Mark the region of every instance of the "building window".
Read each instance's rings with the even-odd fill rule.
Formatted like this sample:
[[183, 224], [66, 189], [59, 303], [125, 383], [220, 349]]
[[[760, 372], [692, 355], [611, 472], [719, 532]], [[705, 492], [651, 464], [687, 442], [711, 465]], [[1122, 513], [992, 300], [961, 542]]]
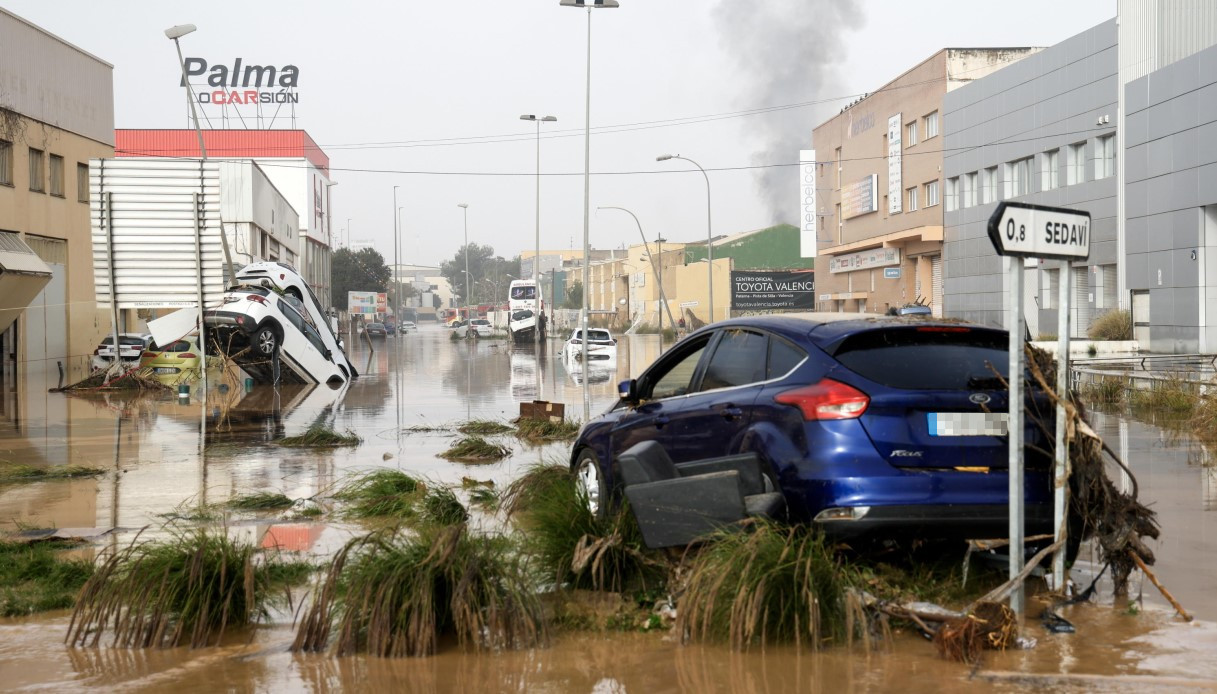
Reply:
[[906, 190], [907, 196], [907, 211], [911, 212], [918, 210], [918, 188], [914, 186]]
[[925, 183], [925, 198], [926, 208], [931, 207], [939, 204], [940, 200], [939, 183], [938, 179]]
[[1031, 157], [1004, 164], [1004, 198], [1008, 199], [1028, 194], [1031, 163]]
[[1041, 302], [1041, 307], [1047, 310], [1057, 308], [1057, 295], [1059, 292], [1059, 287], [1060, 269], [1047, 269], [1044, 273], [1043, 278], [1044, 282], [1043, 289], [1043, 294]]
[[981, 204], [996, 202], [997, 197], [996, 191], [997, 181], [997, 166], [981, 169], [980, 176], [981, 198]]
[[1084, 167], [1085, 157], [1085, 142], [1070, 145], [1067, 147], [1066, 160], [1066, 185], [1073, 185], [1081, 183], [1085, 181]]
[[843, 238], [843, 221], [841, 204], [837, 203], [835, 207], [835, 212], [838, 229], [838, 243], [841, 243]]
[[924, 117], [925, 127], [924, 126], [925, 138], [926, 140], [930, 139], [938, 135], [938, 112], [934, 111]]
[[36, 192], [45, 192], [43, 156], [43, 151], [29, 148], [29, 190]]
[[1042, 158], [1041, 183], [1041, 190], [1050, 190], [1058, 188], [1059, 148], [1043, 153]]
[[13, 183], [13, 146], [11, 142], [0, 139], [0, 185], [6, 185], [11, 186]]
[[90, 193], [89, 184], [89, 164], [77, 163], [77, 193], [78, 201], [86, 203], [89, 202]]
[[[959, 181], [958, 177], [953, 177], [946, 180], [946, 193], [945, 208], [947, 212], [955, 211], [958, 206], [958, 193]], [[929, 199], [927, 194], [927, 204]]]
[[64, 197], [65, 174], [64, 169], [64, 160], [62, 156], [51, 154], [49, 158], [50, 190], [51, 195], [59, 197]]
[[913, 121], [906, 125], [907, 137], [907, 142], [906, 147], [910, 147], [917, 144], [917, 122]]
[[1095, 169], [1095, 180], [1109, 177], [1115, 175], [1115, 139], [1114, 135], [1107, 135], [1097, 139], [1096, 146]]
[[975, 171], [964, 175], [961, 180], [961, 189], [960, 193], [961, 197], [960, 205], [964, 208], [976, 206], [977, 174]]

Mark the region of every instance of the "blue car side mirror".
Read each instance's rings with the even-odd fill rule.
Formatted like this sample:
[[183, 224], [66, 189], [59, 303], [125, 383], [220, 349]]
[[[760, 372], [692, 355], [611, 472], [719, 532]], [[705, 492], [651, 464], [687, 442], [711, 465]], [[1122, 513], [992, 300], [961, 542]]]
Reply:
[[636, 391], [637, 387], [637, 383], [635, 379], [628, 379], [630, 380], [621, 381], [618, 386], [618, 393], [621, 398], [629, 402], [635, 402], [637, 399]]

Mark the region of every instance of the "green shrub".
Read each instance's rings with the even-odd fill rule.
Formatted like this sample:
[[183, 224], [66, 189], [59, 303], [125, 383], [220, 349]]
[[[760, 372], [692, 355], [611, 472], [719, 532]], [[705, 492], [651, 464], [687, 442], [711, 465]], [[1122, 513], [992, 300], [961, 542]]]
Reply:
[[1105, 313], [1092, 322], [1088, 330], [1088, 335], [1091, 340], [1100, 341], [1120, 341], [1132, 339], [1132, 319], [1131, 312], [1124, 310], [1113, 310]]
[[461, 645], [482, 648], [528, 648], [544, 641], [545, 627], [540, 603], [509, 540], [502, 537], [470, 536], [464, 524], [428, 530], [415, 537], [394, 530], [378, 532], [352, 540], [335, 556], [310, 608], [305, 612], [291, 650], [319, 652], [328, 648], [333, 634], [333, 649], [338, 656], [362, 653], [383, 657], [422, 656], [435, 653], [442, 636], [454, 635]]

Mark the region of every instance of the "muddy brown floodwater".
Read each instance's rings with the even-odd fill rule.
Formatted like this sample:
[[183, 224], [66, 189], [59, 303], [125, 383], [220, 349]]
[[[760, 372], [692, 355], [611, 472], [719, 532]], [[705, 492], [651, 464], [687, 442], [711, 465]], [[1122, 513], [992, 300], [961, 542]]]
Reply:
[[[1134, 574], [1130, 600], [1144, 599], [1138, 607], [1102, 591], [1094, 603], [1061, 610], [1078, 627], [1075, 634], [1048, 634], [1035, 619], [1043, 605], [1031, 599], [1022, 633], [1037, 640], [1034, 648], [987, 654], [975, 669], [941, 660], [930, 645], [913, 634], [898, 634], [889, 648], [874, 652], [843, 648], [814, 653], [792, 647], [772, 647], [740, 653], [718, 646], [683, 646], [661, 633], [560, 634], [547, 647], [523, 652], [466, 653], [452, 647], [431, 658], [387, 659], [290, 654], [292, 614], [284, 610], [267, 626], [232, 638], [225, 647], [190, 650], [71, 649], [62, 644], [69, 616], [60, 612], [0, 621], [0, 688], [65, 690], [86, 687], [164, 691], [306, 691], [519, 692], [842, 692], [899, 690], [903, 692], [1006, 691], [1217, 691], [1217, 463], [1212, 452], [1176, 429], [1094, 412], [1095, 429], [1129, 462], [1139, 481], [1140, 496], [1158, 512], [1163, 538], [1154, 544], [1159, 578], [1198, 619], [1187, 625], [1173, 615], [1152, 586]], [[345, 389], [253, 387], [213, 377], [207, 397], [143, 396], [122, 393], [52, 394], [58, 374], [22, 373], [17, 389], [0, 396], [0, 459], [43, 465], [79, 464], [107, 469], [103, 477], [0, 486], [0, 532], [21, 528], [83, 528], [102, 532], [93, 548], [127, 542], [143, 527], [152, 534], [176, 512], [257, 491], [281, 492], [292, 498], [322, 496], [347, 472], [385, 466], [451, 485], [466, 477], [506, 484], [531, 463], [568, 456], [567, 444], [531, 447], [505, 437], [513, 456], [485, 466], [450, 463], [435, 456], [454, 439], [450, 431], [415, 432], [410, 427], [436, 428], [475, 418], [505, 420], [516, 416], [520, 403], [538, 398], [566, 403], [568, 418], [582, 416], [581, 374], [568, 374], [554, 341], [539, 353], [501, 341], [453, 342], [441, 327], [425, 325], [417, 332], [351, 350], [362, 376]], [[335, 551], [359, 527], [333, 521], [286, 521], [267, 519], [231, 522], [231, 532], [317, 561]], [[622, 337], [616, 362], [588, 370], [594, 413], [613, 401], [618, 380], [637, 375], [660, 354], [657, 336]], [[279, 448], [272, 440], [301, 433], [316, 424], [357, 433], [364, 441], [356, 448], [325, 451]], [[1073, 575], [1081, 584], [1099, 568], [1083, 553]]]

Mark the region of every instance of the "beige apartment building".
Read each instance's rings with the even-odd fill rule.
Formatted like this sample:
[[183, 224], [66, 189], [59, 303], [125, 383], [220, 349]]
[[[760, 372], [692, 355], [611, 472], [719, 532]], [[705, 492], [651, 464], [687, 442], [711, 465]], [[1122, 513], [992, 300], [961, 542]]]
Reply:
[[943, 133], [942, 102], [946, 92], [980, 78], [1040, 50], [1036, 48], [947, 48], [938, 52], [877, 90], [859, 99], [813, 130], [816, 164], [818, 260], [816, 264], [817, 308], [824, 311], [880, 313], [913, 302], [928, 304], [935, 315], [943, 315]]
[[45, 378], [52, 387], [61, 379], [70, 384], [87, 374], [88, 362], [101, 337], [111, 331], [110, 313], [96, 308], [90, 223], [89, 159], [114, 157], [112, 65], [0, 8], [0, 264], [7, 270], [0, 274], [0, 352], [3, 356], [3, 390], [11, 392], [17, 377]]

